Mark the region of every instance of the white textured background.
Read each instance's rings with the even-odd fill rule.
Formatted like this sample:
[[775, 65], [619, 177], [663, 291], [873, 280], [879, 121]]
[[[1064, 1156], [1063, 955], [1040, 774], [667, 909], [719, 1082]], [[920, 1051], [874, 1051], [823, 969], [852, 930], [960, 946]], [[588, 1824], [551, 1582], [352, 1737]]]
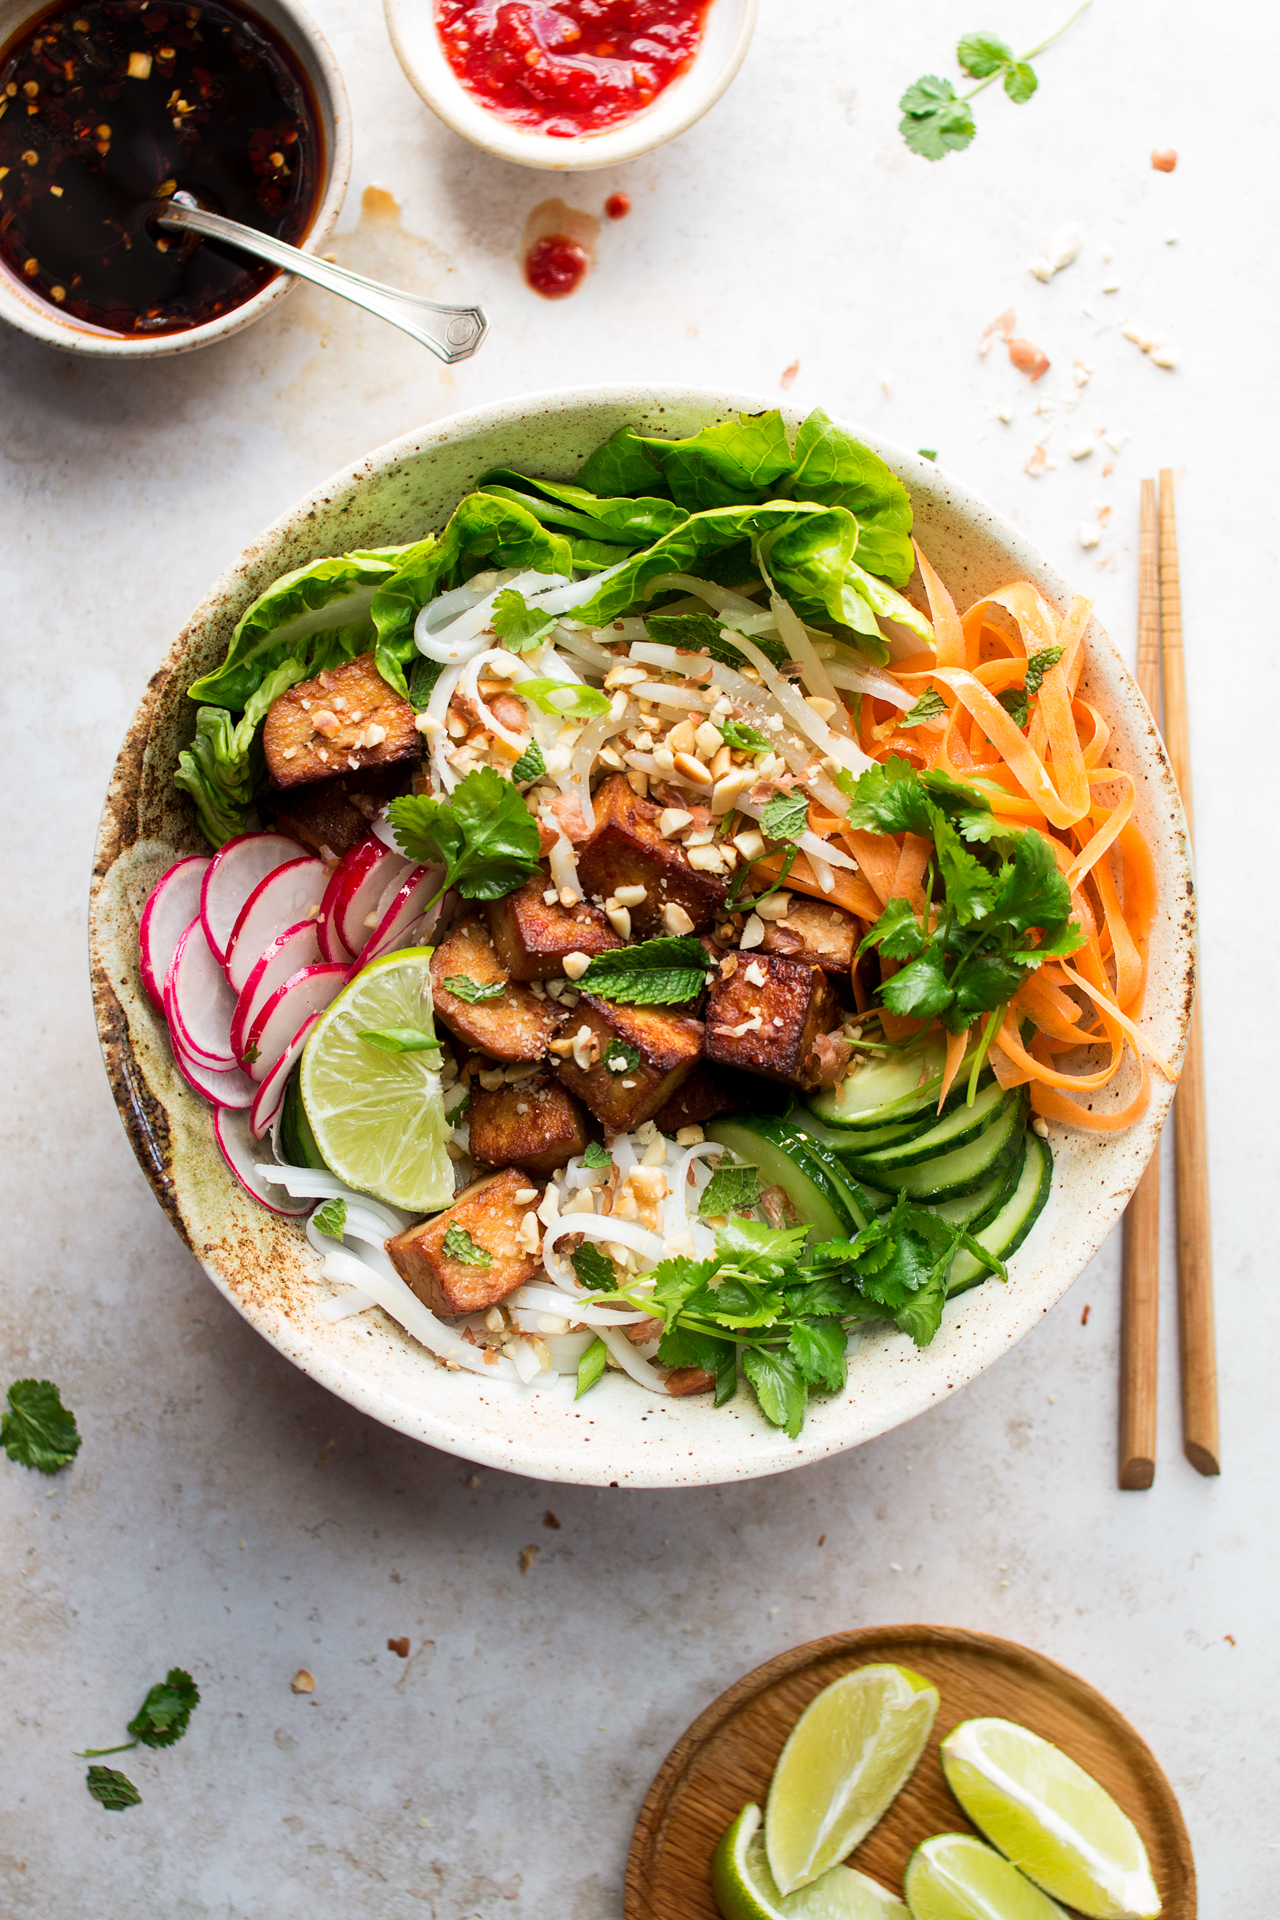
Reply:
[[[1271, 1920], [1280, 1856], [1278, 1787], [1274, 1153], [1276, 887], [1267, 818], [1275, 803], [1276, 117], [1265, 105], [1280, 48], [1276, 9], [1253, 0], [1230, 9], [1231, 45], [1188, 0], [1102, 0], [1041, 63], [1042, 93], [1025, 109], [985, 92], [974, 147], [934, 167], [908, 154], [895, 133], [897, 94], [975, 25], [1029, 45], [1059, 24], [1049, 0], [858, 7], [841, 0], [764, 0], [758, 37], [732, 92], [684, 139], [627, 169], [566, 184], [489, 161], [432, 122], [396, 67], [374, 0], [314, 0], [353, 96], [357, 166], [338, 250], [349, 264], [488, 306], [493, 333], [478, 360], [450, 375], [400, 336], [307, 290], [227, 346], [143, 369], [76, 363], [8, 334], [0, 342], [6, 917], [3, 1370], [56, 1377], [86, 1436], [78, 1463], [54, 1481], [0, 1461], [3, 1538], [0, 1911], [42, 1920], [244, 1917], [604, 1920], [616, 1914], [632, 1819], [654, 1770], [687, 1721], [740, 1672], [791, 1643], [853, 1624], [926, 1619], [992, 1630], [1040, 1647], [1104, 1688], [1151, 1742], [1180, 1792], [1196, 1850], [1206, 1919]], [[1047, 1322], [994, 1371], [930, 1415], [842, 1460], [727, 1491], [617, 1494], [508, 1481], [385, 1432], [313, 1387], [250, 1333], [200, 1276], [152, 1200], [116, 1120], [95, 1045], [83, 950], [93, 832], [110, 765], [146, 679], [191, 606], [251, 535], [334, 468], [417, 423], [516, 391], [633, 378], [743, 386], [769, 397], [798, 358], [792, 397], [926, 447], [1016, 519], [1086, 592], [1131, 655], [1139, 478], [1166, 463], [1185, 471], [1179, 505], [1193, 709], [1225, 1475], [1205, 1482], [1179, 1456], [1171, 1288], [1166, 1300], [1160, 1474], [1146, 1495], [1114, 1491], [1118, 1243], [1111, 1243]], [[193, 1670], [205, 1698], [182, 1745], [126, 1761], [145, 1802], [117, 1816], [91, 1802], [73, 1748], [110, 1743], [151, 1682], [175, 1661]], [[573, 300], [546, 305], [523, 288], [515, 255], [527, 212], [551, 193], [595, 213], [615, 188], [632, 195], [632, 217], [603, 229], [596, 275]], [[1054, 366], [1035, 389], [977, 338], [1008, 305]], [[1068, 220], [1085, 229], [1081, 258], [1045, 288], [1025, 267]], [[1132, 319], [1175, 344], [1182, 367], [1161, 372], [1120, 334]], [[379, 181], [402, 203], [403, 227], [361, 218], [361, 192]], [[1104, 429], [1126, 440], [1075, 464], [1067, 444]], [[1113, 506], [1101, 545], [1082, 552], [1076, 528]], [[1022, 468], [1037, 441], [1058, 464], [1033, 481]], [[1097, 369], [1071, 413], [1073, 359]], [[1172, 177], [1150, 170], [1150, 149], [1179, 149]], [[311, 1700], [288, 1691], [301, 1663], [319, 1682]]]

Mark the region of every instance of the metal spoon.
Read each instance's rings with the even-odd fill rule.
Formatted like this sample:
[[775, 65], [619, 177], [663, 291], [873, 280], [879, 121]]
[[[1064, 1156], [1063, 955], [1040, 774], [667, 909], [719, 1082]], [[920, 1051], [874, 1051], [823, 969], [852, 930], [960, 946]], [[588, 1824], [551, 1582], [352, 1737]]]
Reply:
[[178, 190], [155, 216], [157, 226], [221, 240], [323, 287], [403, 330], [449, 365], [467, 359], [477, 351], [488, 331], [488, 320], [480, 306], [458, 307], [444, 305], [376, 282], [218, 214], [204, 210], [190, 194]]

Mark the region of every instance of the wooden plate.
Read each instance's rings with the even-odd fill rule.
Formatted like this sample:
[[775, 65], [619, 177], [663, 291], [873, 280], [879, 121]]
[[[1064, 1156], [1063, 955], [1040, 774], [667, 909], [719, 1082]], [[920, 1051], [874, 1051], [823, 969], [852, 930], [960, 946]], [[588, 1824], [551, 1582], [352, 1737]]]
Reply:
[[851, 1863], [899, 1894], [907, 1860], [916, 1844], [943, 1831], [974, 1831], [946, 1786], [938, 1756], [941, 1739], [966, 1717], [997, 1716], [1017, 1721], [1058, 1745], [1103, 1784], [1134, 1822], [1145, 1844], [1163, 1904], [1163, 1920], [1194, 1920], [1197, 1912], [1193, 1855], [1176, 1797], [1153, 1755], [1139, 1735], [1104, 1697], [1069, 1670], [1019, 1644], [963, 1630], [920, 1625], [898, 1625], [835, 1634], [788, 1651], [743, 1677], [694, 1722], [672, 1751], [653, 1783], [637, 1824], [628, 1862], [624, 1903], [625, 1920], [720, 1920], [709, 1877], [713, 1852], [727, 1825], [750, 1800], [763, 1805], [777, 1757], [799, 1714], [820, 1690], [856, 1666], [885, 1660], [918, 1670], [939, 1689], [941, 1704], [926, 1754], [894, 1805], [851, 1858]]

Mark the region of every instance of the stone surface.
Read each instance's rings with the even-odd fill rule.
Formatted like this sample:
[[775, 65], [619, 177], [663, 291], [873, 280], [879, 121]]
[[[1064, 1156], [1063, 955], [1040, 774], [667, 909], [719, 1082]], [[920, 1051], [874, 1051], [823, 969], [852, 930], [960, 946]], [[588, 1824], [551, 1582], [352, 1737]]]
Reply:
[[[1280, 1327], [1263, 1195], [1274, 1188], [1260, 1094], [1280, 1068], [1269, 1006], [1278, 925], [1261, 826], [1274, 786], [1256, 717], [1276, 712], [1274, 434], [1266, 412], [1277, 297], [1270, 134], [1239, 97], [1239, 61], [1186, 57], [1199, 17], [1184, 0], [1093, 9], [1041, 64], [1042, 91], [1026, 109], [984, 92], [973, 148], [931, 167], [898, 141], [896, 97], [920, 70], [948, 71], [955, 10], [924, 0], [909, 13], [768, 0], [743, 73], [714, 113], [682, 140], [625, 170], [558, 182], [485, 159], [432, 121], [401, 76], [373, 7], [314, 0], [353, 95], [357, 176], [335, 250], [345, 262], [436, 294], [481, 298], [494, 328], [479, 359], [449, 374], [400, 335], [307, 289], [226, 346], [145, 369], [73, 363], [11, 334], [0, 340], [7, 712], [1, 773], [7, 822], [4, 1376], [56, 1377], [86, 1436], [78, 1462], [53, 1481], [0, 1460], [5, 1566], [0, 1663], [10, 1728], [0, 1760], [0, 1910], [44, 1920], [75, 1914], [472, 1920], [605, 1920], [616, 1913], [631, 1822], [651, 1776], [686, 1722], [738, 1673], [785, 1646], [840, 1627], [893, 1619], [952, 1621], [1032, 1643], [1101, 1686], [1149, 1739], [1181, 1795], [1198, 1857], [1204, 1914], [1268, 1915], [1277, 1867], [1273, 1353]], [[237, 1320], [176, 1242], [125, 1147], [96, 1051], [84, 965], [84, 907], [93, 830], [112, 758], [148, 675], [192, 604], [254, 533], [329, 471], [409, 426], [508, 392], [630, 377], [744, 385], [769, 399], [798, 359], [790, 396], [928, 448], [1019, 520], [1132, 650], [1139, 478], [1166, 462], [1187, 471], [1179, 498], [1196, 766], [1225, 1475], [1202, 1481], [1179, 1456], [1169, 1224], [1159, 1474], [1150, 1494], [1118, 1494], [1114, 1484], [1118, 1244], [1111, 1243], [1036, 1335], [936, 1412], [840, 1460], [768, 1481], [694, 1493], [613, 1493], [503, 1479], [385, 1432], [307, 1382]], [[90, 1801], [74, 1748], [109, 1744], [171, 1663], [189, 1666], [205, 1697], [181, 1746], [123, 1759], [144, 1804], [117, 1816]], [[515, 255], [528, 214], [554, 192], [593, 213], [615, 189], [631, 194], [631, 217], [602, 225], [597, 271], [575, 298], [552, 306], [523, 288]], [[1007, 307], [1053, 365], [1034, 387], [979, 335]], [[1072, 220], [1084, 229], [1080, 257], [1044, 286], [1026, 268]], [[1246, 59], [1261, 70], [1280, 52], [1275, 14], [1248, 8]], [[1121, 334], [1128, 320], [1178, 347], [1180, 370], [1163, 371]], [[1004, 7], [987, 25], [1034, 38], [1057, 22]], [[1152, 172], [1150, 149], [1173, 145], [1178, 171]], [[1076, 531], [1112, 505], [1096, 548]], [[1023, 473], [1037, 443], [1057, 466]]]

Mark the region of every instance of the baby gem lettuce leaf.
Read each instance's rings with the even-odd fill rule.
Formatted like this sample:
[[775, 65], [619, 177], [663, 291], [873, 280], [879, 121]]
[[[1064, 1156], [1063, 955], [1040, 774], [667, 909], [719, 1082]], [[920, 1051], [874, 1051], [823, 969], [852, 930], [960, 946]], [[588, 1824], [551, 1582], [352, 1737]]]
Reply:
[[442, 891], [455, 887], [466, 899], [497, 899], [519, 888], [539, 866], [539, 831], [516, 787], [489, 767], [479, 767], [464, 777], [447, 801], [424, 795], [404, 795], [392, 801], [387, 814], [401, 851], [419, 862], [442, 863], [446, 869]]
[[8, 1407], [0, 1419], [0, 1443], [13, 1461], [49, 1474], [57, 1472], [73, 1460], [81, 1444], [74, 1414], [63, 1405], [58, 1387], [53, 1382], [25, 1379], [12, 1383], [7, 1392]]

